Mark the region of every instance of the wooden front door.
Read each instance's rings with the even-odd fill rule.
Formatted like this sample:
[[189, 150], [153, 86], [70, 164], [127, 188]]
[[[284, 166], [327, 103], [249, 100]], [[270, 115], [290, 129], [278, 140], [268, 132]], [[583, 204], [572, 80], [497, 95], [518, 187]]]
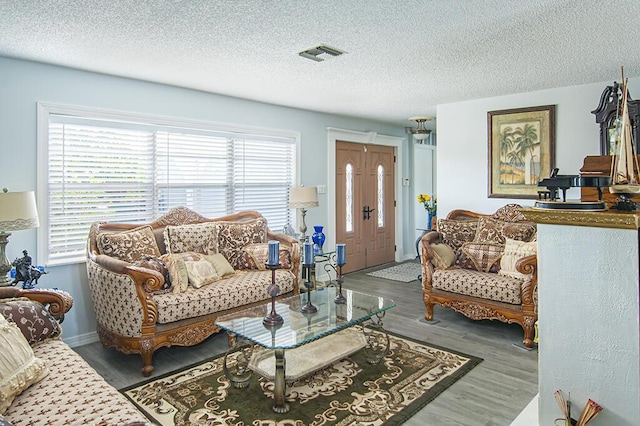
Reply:
[[394, 190], [395, 162], [394, 147], [362, 144], [340, 141], [336, 142], [336, 234], [337, 242], [346, 244], [347, 263], [342, 272], [354, 271], [394, 261], [395, 257], [395, 203]]

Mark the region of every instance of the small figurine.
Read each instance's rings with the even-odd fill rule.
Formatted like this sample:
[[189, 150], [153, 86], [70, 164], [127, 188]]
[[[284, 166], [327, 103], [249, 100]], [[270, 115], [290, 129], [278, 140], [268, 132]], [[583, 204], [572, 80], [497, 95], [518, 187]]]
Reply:
[[22, 289], [31, 289], [36, 287], [39, 278], [42, 274], [46, 274], [48, 272], [41, 271], [36, 267], [32, 265], [32, 259], [28, 254], [27, 250], [23, 250], [23, 257], [15, 259], [12, 264], [15, 268], [16, 272], [14, 280], [10, 284], [15, 285], [21, 281], [23, 282]]

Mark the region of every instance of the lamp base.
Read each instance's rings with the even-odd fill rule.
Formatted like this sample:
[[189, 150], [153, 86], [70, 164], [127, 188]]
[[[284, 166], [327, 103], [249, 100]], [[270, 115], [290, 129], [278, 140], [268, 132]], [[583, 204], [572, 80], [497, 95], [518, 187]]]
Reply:
[[305, 218], [307, 211], [304, 207], [301, 210], [301, 216], [302, 218], [300, 228], [300, 233], [301, 231], [300, 238], [301, 244], [305, 244], [303, 243], [306, 242], [306, 235], [307, 227], [305, 222]]
[[5, 232], [0, 232], [0, 287], [2, 287], [11, 285], [12, 279], [7, 276], [12, 267], [12, 265], [6, 255], [6, 246], [8, 243], [8, 237], [12, 234]]

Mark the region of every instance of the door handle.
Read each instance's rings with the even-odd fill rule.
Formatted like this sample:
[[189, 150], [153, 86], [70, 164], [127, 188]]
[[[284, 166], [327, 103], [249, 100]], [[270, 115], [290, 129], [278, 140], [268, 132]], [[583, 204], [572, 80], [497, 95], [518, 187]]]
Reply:
[[366, 204], [363, 208], [363, 220], [370, 220], [370, 213], [374, 211], [376, 209], [369, 209], [371, 208], [367, 205]]

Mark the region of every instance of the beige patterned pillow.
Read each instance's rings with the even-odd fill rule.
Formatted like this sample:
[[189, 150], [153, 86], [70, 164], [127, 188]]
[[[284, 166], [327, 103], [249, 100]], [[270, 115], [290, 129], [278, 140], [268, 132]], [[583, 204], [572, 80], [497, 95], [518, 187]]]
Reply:
[[203, 286], [220, 280], [220, 277], [216, 271], [216, 269], [212, 263], [205, 259], [189, 261], [184, 261], [188, 276], [188, 281], [191, 286], [195, 288], [199, 288]]
[[265, 243], [267, 240], [267, 221], [263, 218], [259, 218], [253, 220], [241, 222], [216, 222], [217, 232], [218, 252], [222, 254], [227, 260], [232, 265], [236, 264], [237, 259], [240, 255], [243, 247], [252, 243]]
[[476, 234], [478, 223], [478, 219], [468, 220], [438, 219], [438, 232], [440, 233], [442, 242], [450, 246], [458, 257], [461, 248], [464, 243], [473, 241]]
[[500, 263], [498, 262], [502, 256], [504, 246], [500, 244], [467, 242], [463, 244], [461, 251], [471, 260], [473, 267], [471, 268], [481, 272], [497, 272]]
[[217, 253], [217, 229], [214, 222], [205, 222], [195, 224], [172, 226], [167, 226], [164, 231], [164, 240], [166, 247], [168, 253], [178, 253], [193, 252], [205, 254], [213, 254]]
[[25, 389], [44, 378], [48, 373], [48, 369], [44, 360], [35, 357], [32, 349], [22, 333], [14, 323], [10, 322], [1, 315], [0, 316], [0, 361], [0, 414], [4, 414], [15, 398]]
[[101, 254], [108, 255], [130, 263], [150, 257], [158, 257], [161, 255], [151, 226], [147, 225], [122, 232], [110, 233], [102, 233], [98, 235], [98, 248]]
[[532, 237], [536, 234], [536, 228], [534, 224], [518, 222], [520, 223], [507, 222], [490, 218], [479, 218], [477, 230], [473, 242], [480, 242], [504, 244], [506, 238], [522, 241], [530, 241]]
[[451, 247], [445, 244], [431, 244], [430, 247], [434, 253], [434, 257], [430, 260], [436, 269], [446, 269], [455, 263], [456, 257], [455, 253]]
[[222, 254], [218, 253], [213, 255], [205, 255], [204, 258], [213, 265], [218, 276], [220, 277], [224, 277], [231, 274], [235, 274], [235, 271], [231, 264], [226, 260]]
[[525, 257], [537, 254], [537, 241], [527, 242], [519, 241], [507, 238], [506, 241], [502, 257], [500, 263], [500, 269], [499, 274], [502, 275], [517, 278], [526, 278], [526, 275], [523, 274], [516, 270], [515, 266], [518, 260]]
[[160, 257], [166, 264], [170, 278], [172, 291], [173, 294], [181, 293], [187, 290], [188, 284], [188, 274], [183, 256], [180, 254], [165, 254]]

